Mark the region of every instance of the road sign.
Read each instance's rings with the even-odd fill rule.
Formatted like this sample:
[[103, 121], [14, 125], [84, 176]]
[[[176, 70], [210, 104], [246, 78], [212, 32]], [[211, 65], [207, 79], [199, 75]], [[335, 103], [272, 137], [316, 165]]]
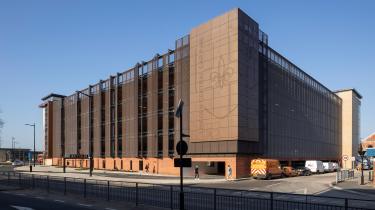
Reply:
[[181, 141], [178, 142], [176, 146], [176, 150], [179, 155], [185, 155], [187, 153], [188, 147], [188, 146], [186, 142], [181, 140]]
[[175, 158], [174, 161], [174, 167], [181, 167], [182, 164], [182, 167], [191, 167], [192, 165], [192, 159], [190, 158], [185, 158], [179, 159], [181, 158]]
[[351, 161], [355, 161], [355, 157], [353, 155], [351, 158]]
[[347, 155], [343, 155], [343, 157], [342, 157], [344, 161], [345, 161], [349, 160], [349, 156]]

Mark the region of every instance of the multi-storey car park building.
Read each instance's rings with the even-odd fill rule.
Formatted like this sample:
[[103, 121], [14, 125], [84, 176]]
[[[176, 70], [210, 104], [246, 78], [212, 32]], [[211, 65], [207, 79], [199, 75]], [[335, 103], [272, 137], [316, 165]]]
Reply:
[[[133, 68], [110, 77], [69, 96], [51, 94], [43, 98], [46, 158], [54, 165], [62, 165], [63, 157], [71, 157], [75, 155], [93, 155], [95, 169], [138, 171], [149, 168], [150, 173], [177, 174], [179, 169], [173, 167], [173, 158], [176, 157], [175, 146], [181, 130], [174, 115], [177, 103], [181, 98], [185, 103], [183, 114], [183, 132], [191, 135], [186, 140], [189, 146], [188, 156], [192, 157], [193, 166], [199, 165], [201, 173], [224, 174], [228, 165], [232, 168], [234, 177], [248, 176], [250, 169], [250, 160], [257, 157], [276, 158], [287, 163], [311, 159], [336, 161], [342, 159], [342, 99], [274, 50], [268, 44], [268, 36], [260, 30], [256, 22], [239, 9], [234, 9], [191, 30], [190, 34], [176, 41], [175, 48], [162, 55], [157, 54], [150, 61], [137, 63]], [[72, 167], [88, 167], [89, 163], [88, 159], [66, 159], [66, 165]]]

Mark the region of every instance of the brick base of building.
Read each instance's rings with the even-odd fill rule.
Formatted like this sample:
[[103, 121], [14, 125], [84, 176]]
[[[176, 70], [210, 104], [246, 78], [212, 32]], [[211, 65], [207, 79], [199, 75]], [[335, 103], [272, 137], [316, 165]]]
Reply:
[[[166, 158], [94, 158], [94, 170], [106, 170], [132, 172], [139, 172], [153, 174], [179, 175], [179, 168], [174, 167], [174, 162], [173, 158], [164, 157]], [[221, 170], [219, 174], [226, 177], [235, 179], [237, 178], [248, 177], [250, 174], [250, 163], [252, 158], [247, 156], [243, 157], [237, 157], [233, 156], [229, 157], [192, 157], [192, 168], [184, 168], [184, 175], [194, 176], [194, 167], [198, 166], [200, 175], [211, 174], [218, 174], [219, 166], [221, 164]], [[82, 168], [89, 169], [89, 159], [66, 159], [65, 162], [66, 167], [75, 168]], [[63, 158], [52, 158], [52, 165], [57, 166], [63, 166]], [[228, 167], [232, 167], [232, 176], [228, 177]]]

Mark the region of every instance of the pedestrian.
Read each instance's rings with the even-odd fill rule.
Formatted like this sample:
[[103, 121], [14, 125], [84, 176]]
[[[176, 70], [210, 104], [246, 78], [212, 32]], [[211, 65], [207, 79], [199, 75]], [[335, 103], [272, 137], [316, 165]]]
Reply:
[[197, 164], [195, 167], [195, 180], [199, 180], [199, 168]]
[[230, 179], [232, 179], [232, 169], [230, 165], [228, 165], [227, 170], [227, 177], [228, 181]]
[[145, 165], [147, 166], [145, 168], [146, 170], [146, 174], [148, 174], [149, 170], [149, 163]]

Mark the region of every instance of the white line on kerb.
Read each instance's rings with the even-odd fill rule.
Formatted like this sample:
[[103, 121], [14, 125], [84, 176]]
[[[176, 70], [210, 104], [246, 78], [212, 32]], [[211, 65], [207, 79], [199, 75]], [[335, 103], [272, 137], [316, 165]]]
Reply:
[[78, 205], [87, 207], [91, 207], [92, 205], [87, 204], [77, 203]]

